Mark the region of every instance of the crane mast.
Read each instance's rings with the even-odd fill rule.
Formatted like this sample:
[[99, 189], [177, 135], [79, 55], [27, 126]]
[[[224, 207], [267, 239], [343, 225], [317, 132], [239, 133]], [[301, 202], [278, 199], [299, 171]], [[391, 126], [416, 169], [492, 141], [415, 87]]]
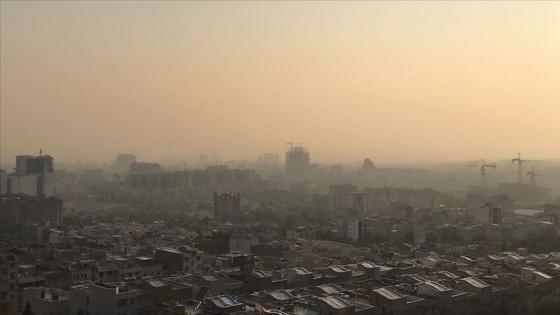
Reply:
[[487, 187], [486, 174], [486, 167], [490, 167], [494, 169], [496, 169], [496, 165], [494, 164], [486, 164], [484, 159], [482, 160], [481, 171], [481, 183], [482, 187], [486, 188]]
[[523, 183], [522, 168], [522, 163], [527, 162], [541, 162], [541, 160], [525, 160], [521, 159], [520, 153], [518, 153], [518, 157], [512, 159], [512, 163], [518, 162], [517, 163], [518, 171], [518, 177], [517, 182], [518, 184], [522, 184]]

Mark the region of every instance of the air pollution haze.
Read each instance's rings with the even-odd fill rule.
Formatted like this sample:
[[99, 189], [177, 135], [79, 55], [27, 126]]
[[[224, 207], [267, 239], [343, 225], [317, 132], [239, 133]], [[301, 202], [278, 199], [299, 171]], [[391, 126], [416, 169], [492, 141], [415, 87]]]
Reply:
[[306, 143], [315, 161], [334, 162], [370, 157], [377, 161], [430, 161], [514, 158], [521, 151], [533, 158], [548, 159], [560, 157], [560, 2], [199, 2], [105, 1], [71, 2], [1, 1], [1, 162], [13, 163], [15, 154], [36, 154], [40, 149], [62, 160], [109, 160], [111, 153], [133, 151], [147, 160], [217, 153], [229, 159], [252, 159], [264, 152], [283, 153], [289, 141]]

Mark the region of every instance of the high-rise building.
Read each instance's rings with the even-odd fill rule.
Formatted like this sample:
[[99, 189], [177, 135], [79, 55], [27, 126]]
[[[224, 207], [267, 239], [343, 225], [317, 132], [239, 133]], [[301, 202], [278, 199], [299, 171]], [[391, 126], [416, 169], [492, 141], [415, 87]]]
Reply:
[[25, 194], [31, 196], [49, 197], [53, 195], [54, 191], [52, 180], [54, 169], [54, 160], [52, 156], [46, 155], [34, 156], [24, 155], [16, 156], [16, 165], [15, 172], [8, 175], [6, 182], [6, 189], [2, 188], [2, 193], [13, 194]]
[[162, 168], [160, 164], [155, 163], [139, 162], [134, 162], [129, 165], [129, 174], [141, 174], [154, 173], [161, 172]]
[[266, 153], [262, 155], [259, 155], [256, 165], [260, 168], [274, 168], [278, 166], [279, 156], [275, 154], [270, 153]]
[[301, 146], [296, 146], [289, 149], [286, 153], [286, 174], [289, 179], [298, 180], [304, 179], [309, 176], [310, 162], [310, 155], [309, 151], [305, 148]]
[[356, 210], [359, 212], [363, 213], [367, 213], [370, 209], [369, 204], [369, 195], [367, 192], [363, 191], [356, 191], [358, 192], [349, 193], [347, 196], [348, 200], [346, 206], [349, 210], [351, 208]]
[[363, 163], [362, 167], [362, 171], [370, 171], [375, 169], [373, 162], [368, 158], [366, 158]]
[[8, 175], [6, 171], [4, 170], [0, 170], [0, 195], [3, 195], [7, 193], [8, 191]]
[[240, 212], [240, 193], [235, 194], [231, 192], [220, 194], [214, 192], [214, 217], [216, 221], [221, 223], [226, 222], [236, 222], [239, 216]]
[[60, 225], [62, 221], [63, 201], [55, 197], [43, 198], [33, 197], [25, 195], [7, 195], [2, 197], [0, 204], [0, 235], [7, 235], [13, 232], [13, 229], [19, 226], [23, 226], [35, 224], [43, 224], [46, 226], [56, 226]]
[[130, 166], [132, 163], [136, 162], [136, 156], [133, 154], [118, 154], [116, 157], [115, 161], [115, 165], [118, 171], [119, 170], [128, 170]]
[[486, 202], [481, 208], [475, 209], [474, 214], [475, 218], [475, 222], [481, 223], [496, 224], [501, 224], [502, 216], [502, 208], [498, 206], [493, 205], [492, 202]]
[[369, 196], [368, 203], [369, 207], [369, 211], [374, 210], [382, 209], [386, 209], [390, 207], [392, 203], [398, 201], [398, 190], [390, 188], [382, 188], [365, 188], [366, 194], [367, 192]]
[[368, 158], [367, 157], [364, 161], [360, 170], [360, 175], [361, 173], [362, 177], [369, 178], [374, 174], [375, 170], [375, 168], [373, 162]]
[[18, 155], [20, 156], [16, 156], [16, 173], [19, 175], [24, 175], [49, 173], [53, 173], [54, 169], [54, 164], [53, 157], [49, 155], [41, 156]]
[[329, 208], [331, 211], [352, 208], [353, 198], [354, 197], [353, 193], [357, 192], [357, 186], [350, 184], [345, 184], [341, 185], [329, 185]]

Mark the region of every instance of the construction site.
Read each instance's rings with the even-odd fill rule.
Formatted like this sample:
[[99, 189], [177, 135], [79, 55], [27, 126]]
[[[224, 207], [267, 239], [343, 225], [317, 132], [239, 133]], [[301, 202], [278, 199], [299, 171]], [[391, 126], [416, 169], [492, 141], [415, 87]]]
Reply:
[[[511, 159], [511, 163], [517, 165], [517, 176], [515, 182], [503, 183], [498, 183], [494, 186], [488, 184], [487, 169], [496, 170], [498, 166], [496, 163], [487, 163], [484, 159], [467, 163], [466, 167], [480, 167], [480, 183], [475, 185], [469, 185], [468, 190], [468, 194], [481, 194], [485, 196], [503, 195], [514, 196], [517, 203], [522, 203], [529, 204], [543, 202], [550, 202], [552, 198], [551, 188], [539, 186], [537, 183], [537, 177], [546, 177], [546, 174], [538, 171], [538, 167], [545, 161], [539, 160], [523, 159], [519, 152], [517, 157]], [[532, 165], [528, 171], [524, 171], [524, 165], [528, 164]]]

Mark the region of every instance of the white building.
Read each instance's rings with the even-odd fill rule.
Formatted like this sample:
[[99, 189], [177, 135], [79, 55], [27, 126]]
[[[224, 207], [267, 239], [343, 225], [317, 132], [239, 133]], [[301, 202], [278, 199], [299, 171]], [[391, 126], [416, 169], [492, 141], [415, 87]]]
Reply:
[[[52, 177], [54, 169], [54, 158], [48, 155], [44, 156], [32, 156], [22, 155], [20, 156], [16, 156], [16, 170], [14, 173], [7, 175], [6, 192], [13, 194], [25, 194], [31, 196], [42, 196], [47, 198], [54, 195], [54, 187]], [[3, 187], [3, 178], [1, 183]], [[4, 189], [1, 190], [4, 194]]]
[[346, 235], [350, 240], [355, 241], [361, 238], [362, 237], [363, 229], [363, 224], [362, 220], [349, 220], [347, 223]]

